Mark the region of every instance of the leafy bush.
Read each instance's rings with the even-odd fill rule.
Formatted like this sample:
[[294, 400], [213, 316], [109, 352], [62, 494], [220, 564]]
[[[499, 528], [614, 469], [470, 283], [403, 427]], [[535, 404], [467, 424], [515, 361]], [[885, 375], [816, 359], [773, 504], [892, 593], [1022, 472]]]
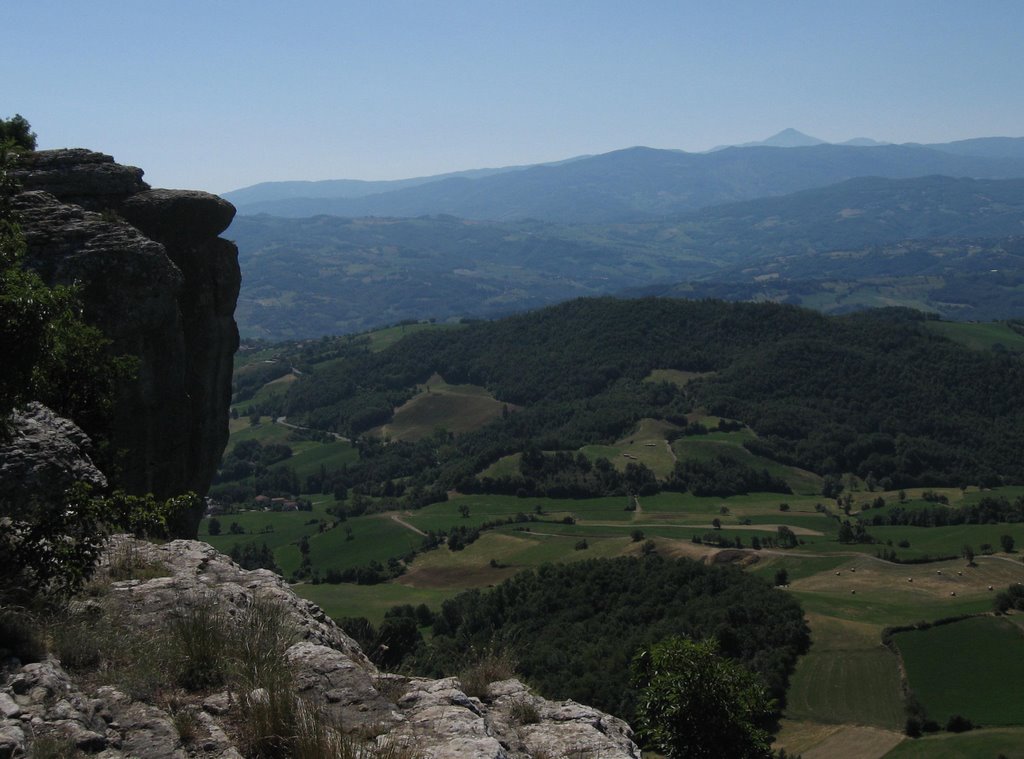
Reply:
[[757, 678], [738, 664], [719, 656], [718, 644], [714, 640], [694, 641], [673, 637], [639, 651], [634, 663], [635, 676], [638, 688], [637, 719], [641, 735], [649, 747], [673, 759], [685, 757], [729, 757], [738, 759], [771, 757], [771, 738], [765, 727], [773, 714], [773, 703]]
[[197, 496], [189, 494], [157, 503], [151, 495], [139, 497], [117, 492], [107, 497], [92, 496], [89, 486], [79, 483], [68, 491], [63, 499], [44, 500], [32, 499], [27, 506], [16, 507], [6, 502], [0, 504], [0, 523], [4, 528], [0, 533], [0, 603], [24, 602], [42, 594], [56, 598], [67, 597], [78, 591], [93, 574], [107, 537], [111, 532], [128, 530], [137, 536], [166, 537], [168, 521], [177, 514], [192, 508]]

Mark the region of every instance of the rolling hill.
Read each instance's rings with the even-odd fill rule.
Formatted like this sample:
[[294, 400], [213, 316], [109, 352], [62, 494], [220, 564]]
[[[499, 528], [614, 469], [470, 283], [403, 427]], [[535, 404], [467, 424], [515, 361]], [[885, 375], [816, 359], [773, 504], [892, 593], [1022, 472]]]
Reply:
[[[448, 216], [405, 219], [319, 217], [296, 219], [265, 216], [239, 216], [231, 227], [246, 274], [236, 315], [244, 335], [281, 339], [357, 331], [409, 319], [489, 317], [536, 307], [573, 297], [624, 291], [747, 299], [788, 300], [833, 311], [863, 306], [903, 304], [933, 310], [949, 318], [1010, 318], [1021, 313], [1021, 248], [1015, 237], [1024, 235], [1024, 180], [980, 180], [930, 176], [906, 179], [860, 178], [780, 197], [738, 202], [648, 222], [569, 226], [537, 221], [503, 222], [469, 221]], [[847, 297], [852, 288], [864, 297]]]
[[[283, 198], [250, 202], [236, 194], [242, 215], [265, 213], [296, 218], [324, 214], [344, 216], [412, 216], [446, 214], [468, 219], [505, 221], [530, 218], [563, 223], [604, 223], [642, 220], [740, 200], [785, 194], [865, 176], [904, 178], [940, 174], [959, 177], [1008, 178], [1024, 176], [1024, 157], [991, 154], [996, 148], [962, 148], [968, 154], [954, 153], [923, 146], [891, 145], [869, 147], [821, 144], [787, 148], [763, 147], [728, 148], [705, 154], [636, 147], [552, 165], [541, 165], [477, 177], [453, 176], [358, 197]], [[1014, 151], [1018, 143], [1012, 142], [1004, 149]]]

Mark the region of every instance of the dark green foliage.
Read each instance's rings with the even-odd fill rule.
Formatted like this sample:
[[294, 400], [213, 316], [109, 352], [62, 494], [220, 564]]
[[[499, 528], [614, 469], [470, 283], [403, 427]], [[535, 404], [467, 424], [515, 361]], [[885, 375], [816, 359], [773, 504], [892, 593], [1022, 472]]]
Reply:
[[757, 673], [775, 697], [781, 698], [797, 655], [808, 646], [808, 633], [799, 604], [759, 579], [732, 568], [711, 568], [689, 561], [667, 561], [655, 556], [642, 559], [588, 560], [568, 565], [545, 565], [538, 570], [521, 573], [489, 591], [470, 591], [444, 603], [434, 623], [434, 638], [407, 663], [413, 668], [432, 675], [456, 671], [469, 652], [495, 645], [508, 651], [517, 661], [518, 671], [548, 698], [572, 698], [630, 719], [634, 714], [636, 692], [628, 680], [629, 661], [637, 650], [671, 635], [717, 638], [727, 656], [739, 659]]
[[37, 136], [31, 129], [29, 122], [21, 114], [17, 114], [9, 119], [0, 119], [0, 144], [6, 143], [17, 149], [31, 151], [36, 149], [37, 141]]
[[954, 715], [949, 718], [945, 727], [946, 731], [956, 733], [960, 733], [969, 731], [975, 728], [975, 726], [972, 721], [960, 715]]
[[710, 496], [725, 497], [752, 492], [768, 492], [791, 493], [791, 488], [784, 480], [774, 477], [764, 470], [758, 471], [746, 465], [729, 455], [719, 455], [708, 461], [688, 459], [676, 463], [672, 476], [664, 487], [668, 490], [689, 491], [698, 496]]
[[44, 630], [39, 620], [30, 612], [22, 608], [11, 608], [0, 606], [0, 648], [19, 659], [25, 664], [43, 660], [47, 652]]
[[32, 400], [41, 401], [59, 414], [72, 419], [88, 433], [100, 448], [100, 463], [106, 456], [105, 447], [112, 405], [119, 386], [135, 373], [135, 359], [110, 356], [108, 349], [110, 342], [97, 329], [83, 323], [74, 289], [61, 286], [49, 288], [36, 273], [24, 267], [25, 246], [11, 202], [17, 188], [10, 172], [18, 161], [8, 142], [0, 139], [0, 355], [4, 356], [4, 371], [0, 373], [0, 435], [4, 434], [9, 413], [17, 405]]
[[[953, 507], [944, 505], [938, 499], [941, 494], [932, 494], [930, 500], [937, 505], [920, 508], [893, 507], [887, 513], [861, 517], [862, 521], [876, 526], [887, 525], [906, 525], [920, 527], [929, 527], [968, 524], [1024, 523], [1024, 496], [1018, 496], [1012, 503], [1004, 496], [986, 496], [976, 503]], [[1010, 547], [1003, 550], [1012, 550], [1013, 544], [1012, 536], [1006, 536], [1010, 538]]]
[[229, 553], [230, 558], [244, 569], [249, 570], [263, 568], [281, 574], [280, 568], [277, 564], [273, 554], [265, 542], [257, 546], [255, 542], [249, 542], [242, 544], [235, 543]]
[[1018, 584], [1009, 586], [1006, 590], [998, 593], [994, 601], [994, 607], [997, 612], [1001, 613], [1005, 613], [1012, 610], [1024, 611], [1024, 586]]
[[[431, 478], [447, 488], [458, 485], [504, 454], [523, 450], [528, 440], [541, 450], [571, 450], [590, 443], [614, 441], [645, 415], [682, 422], [695, 401], [717, 416], [746, 421], [759, 435], [757, 453], [823, 474], [855, 473], [896, 487], [1024, 479], [1024, 462], [1014, 451], [1024, 449], [1024, 365], [1010, 355], [971, 351], [930, 332], [917, 313], [890, 309], [836, 319], [773, 304], [600, 299], [575, 301], [523, 316], [451, 330], [415, 332], [388, 350], [345, 357], [294, 382], [284, 402], [288, 415], [324, 429], [349, 430], [359, 409], [378, 408], [375, 397], [387, 397], [386, 408], [436, 371], [449, 382], [484, 385], [499, 399], [526, 407], [456, 441], [457, 455], [438, 460], [439, 440], [414, 449], [433, 461]], [[657, 367], [717, 373], [687, 385], [687, 396], [677, 387], [640, 381]], [[369, 459], [393, 460], [400, 450], [365, 450], [347, 485], [366, 480]]]
[[62, 597], [76, 592], [92, 574], [108, 534], [115, 531], [128, 532], [139, 537], [167, 538], [169, 525], [177, 515], [194, 507], [197, 496], [189, 494], [157, 503], [152, 496], [130, 496], [118, 491], [107, 497], [92, 496], [89, 486], [79, 484], [67, 492], [64, 498], [51, 501], [32, 500], [25, 506], [10, 511], [3, 503], [4, 528], [0, 533], [0, 602], [24, 602], [39, 594]]
[[379, 628], [375, 628], [365, 617], [341, 619], [339, 623], [345, 632], [358, 642], [363, 651], [379, 666], [390, 669], [395, 667], [422, 643], [423, 639], [418, 629], [421, 616], [411, 605], [395, 606], [387, 612]]
[[720, 656], [719, 645], [715, 640], [695, 641], [671, 637], [639, 651], [634, 662], [635, 678], [639, 690], [637, 702], [637, 722], [643, 744], [671, 759], [728, 757], [738, 759], [765, 759], [772, 756], [770, 734], [765, 728], [773, 714], [773, 704], [759, 679], [738, 664]]

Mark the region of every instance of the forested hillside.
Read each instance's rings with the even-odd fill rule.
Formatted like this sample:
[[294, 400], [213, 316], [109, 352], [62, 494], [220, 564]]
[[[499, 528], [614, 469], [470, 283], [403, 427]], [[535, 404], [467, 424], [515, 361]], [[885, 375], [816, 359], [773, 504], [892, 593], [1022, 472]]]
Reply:
[[[1024, 370], [1019, 355], [969, 350], [934, 332], [920, 313], [902, 310], [875, 311], [834, 318], [790, 306], [654, 299], [581, 299], [529, 314], [454, 329], [421, 331], [376, 354], [355, 338], [309, 343], [293, 357], [302, 373], [283, 395], [271, 396], [258, 410], [316, 428], [354, 436], [382, 423], [434, 373], [451, 383], [482, 386], [501, 402], [522, 407], [478, 431], [460, 435], [426, 473], [407, 466], [389, 470], [392, 477], [413, 475], [418, 485], [453, 487], [504, 455], [524, 450], [529, 443], [545, 450], [571, 450], [590, 443], [614, 441], [642, 418], [659, 418], [684, 425], [694, 409], [747, 423], [758, 436], [747, 445], [754, 453], [824, 475], [851, 472], [894, 486], [1024, 481], [1024, 465], [1017, 453], [1024, 444]], [[684, 386], [644, 381], [657, 368], [700, 374]], [[401, 449], [438, 445], [427, 441], [389, 446], [378, 454], [394, 462]], [[366, 467], [371, 456], [353, 468]]]

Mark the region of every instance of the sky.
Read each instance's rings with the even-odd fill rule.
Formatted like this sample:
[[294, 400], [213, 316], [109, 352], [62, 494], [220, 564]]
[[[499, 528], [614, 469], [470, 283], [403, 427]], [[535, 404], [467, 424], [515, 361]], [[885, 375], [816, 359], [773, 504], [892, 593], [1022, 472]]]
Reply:
[[0, 79], [0, 116], [24, 115], [38, 134], [40, 148], [88, 147], [144, 169], [151, 186], [224, 192], [268, 180], [395, 179], [468, 169], [545, 162], [639, 145], [695, 151], [764, 138], [790, 126], [829, 142], [864, 136], [888, 142], [939, 142], [982, 136], [1024, 136], [1024, 59], [1020, 51], [1024, 1], [886, 0], [882, 2], [774, 0], [684, 2], [425, 0], [291, 0], [32, 0], [3, 7], [5, 73]]

